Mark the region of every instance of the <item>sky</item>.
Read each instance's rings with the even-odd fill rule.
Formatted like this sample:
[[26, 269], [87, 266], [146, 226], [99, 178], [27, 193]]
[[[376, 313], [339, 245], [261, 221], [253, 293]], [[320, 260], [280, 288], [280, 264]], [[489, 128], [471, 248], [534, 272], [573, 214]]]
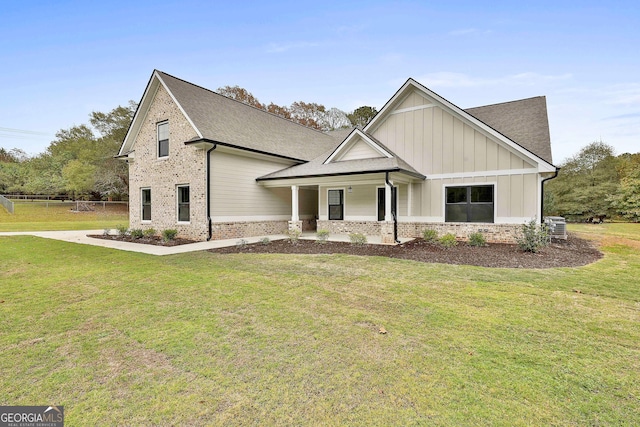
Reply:
[[0, 18], [0, 148], [18, 148], [33, 156], [45, 151], [59, 130], [88, 123], [91, 111], [107, 112], [132, 100], [139, 102], [154, 68], [212, 90], [227, 85], [244, 87], [262, 102], [288, 105], [295, 101], [315, 102], [349, 112], [364, 104], [380, 109], [410, 76], [462, 109], [537, 96], [546, 95], [554, 164], [559, 164], [591, 142], [602, 141], [614, 147], [616, 154], [640, 152], [640, 1], [538, 1], [534, 2], [492, 1], [283, 1], [106, 1], [2, 1]]

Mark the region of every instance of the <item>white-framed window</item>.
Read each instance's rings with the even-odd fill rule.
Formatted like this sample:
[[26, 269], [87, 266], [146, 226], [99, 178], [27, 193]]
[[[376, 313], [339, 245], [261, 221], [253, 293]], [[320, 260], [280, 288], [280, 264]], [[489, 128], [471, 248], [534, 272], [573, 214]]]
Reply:
[[177, 185], [177, 218], [178, 222], [190, 222], [190, 189], [189, 185]]
[[158, 157], [160, 158], [169, 156], [169, 123], [170, 122], [166, 121], [161, 122], [157, 123], [157, 135]]
[[329, 189], [327, 198], [328, 202], [328, 220], [344, 220], [344, 189]]
[[494, 223], [494, 185], [473, 185], [471, 186], [448, 186], [445, 190], [445, 222], [477, 222]]
[[151, 188], [141, 188], [141, 221], [151, 221]]

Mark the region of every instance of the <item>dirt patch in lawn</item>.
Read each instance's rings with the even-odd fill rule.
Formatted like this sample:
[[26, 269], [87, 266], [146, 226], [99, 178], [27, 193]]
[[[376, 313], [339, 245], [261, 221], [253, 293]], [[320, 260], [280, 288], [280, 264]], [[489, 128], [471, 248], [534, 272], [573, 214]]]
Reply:
[[428, 243], [421, 239], [416, 239], [400, 245], [354, 245], [350, 243], [338, 242], [319, 243], [315, 241], [303, 240], [293, 243], [287, 240], [272, 241], [267, 244], [259, 243], [234, 246], [210, 250], [210, 252], [227, 254], [234, 253], [272, 253], [295, 254], [330, 254], [337, 253], [362, 256], [380, 256], [432, 263], [440, 263], [505, 268], [545, 268], [582, 266], [596, 261], [603, 256], [593, 243], [570, 234], [567, 240], [553, 240], [551, 244], [538, 253], [523, 252], [517, 245], [501, 244], [492, 244], [482, 247], [473, 247], [461, 242], [455, 247], [445, 248], [436, 243]]

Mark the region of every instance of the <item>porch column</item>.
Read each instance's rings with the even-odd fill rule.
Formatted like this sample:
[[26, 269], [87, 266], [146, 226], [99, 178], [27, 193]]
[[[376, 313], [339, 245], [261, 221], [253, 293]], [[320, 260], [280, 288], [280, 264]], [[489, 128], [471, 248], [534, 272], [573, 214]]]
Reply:
[[[392, 212], [392, 187], [388, 184], [385, 181], [385, 216], [384, 220], [387, 221], [393, 221]], [[391, 185], [394, 183], [390, 181]]]
[[291, 221], [299, 221], [299, 188], [296, 184], [291, 186], [292, 196], [292, 210]]
[[303, 225], [299, 218], [299, 188], [296, 184], [291, 186], [292, 195], [291, 200], [292, 206], [292, 210], [291, 219], [288, 223], [288, 229], [290, 233], [302, 233]]
[[391, 185], [388, 184], [385, 179], [385, 216], [384, 221], [381, 225], [381, 242], [384, 244], [394, 244], [394, 225], [392, 213], [392, 190], [393, 182], [389, 181]]

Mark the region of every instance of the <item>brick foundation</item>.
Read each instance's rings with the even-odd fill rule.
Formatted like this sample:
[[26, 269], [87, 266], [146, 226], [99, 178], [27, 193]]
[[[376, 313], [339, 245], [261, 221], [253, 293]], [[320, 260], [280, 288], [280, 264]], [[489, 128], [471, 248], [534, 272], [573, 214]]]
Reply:
[[288, 221], [284, 220], [285, 221], [268, 221], [246, 222], [214, 222], [212, 225], [212, 239], [215, 240], [239, 238], [257, 236], [262, 236], [280, 234], [286, 234], [288, 230]]
[[[439, 236], [449, 233], [453, 234], [460, 240], [467, 240], [470, 233], [481, 232], [488, 243], [516, 243], [516, 237], [520, 234], [522, 225], [518, 224], [467, 223], [435, 223], [413, 222], [398, 222], [398, 237], [407, 238], [420, 238], [424, 229], [433, 229], [437, 231]], [[382, 242], [388, 241], [389, 229], [382, 230], [387, 225], [383, 222], [371, 221], [339, 221], [317, 220], [317, 230], [326, 229], [332, 234], [340, 234], [361, 233], [370, 236], [382, 235]], [[393, 241], [393, 223], [390, 222], [391, 237]]]

